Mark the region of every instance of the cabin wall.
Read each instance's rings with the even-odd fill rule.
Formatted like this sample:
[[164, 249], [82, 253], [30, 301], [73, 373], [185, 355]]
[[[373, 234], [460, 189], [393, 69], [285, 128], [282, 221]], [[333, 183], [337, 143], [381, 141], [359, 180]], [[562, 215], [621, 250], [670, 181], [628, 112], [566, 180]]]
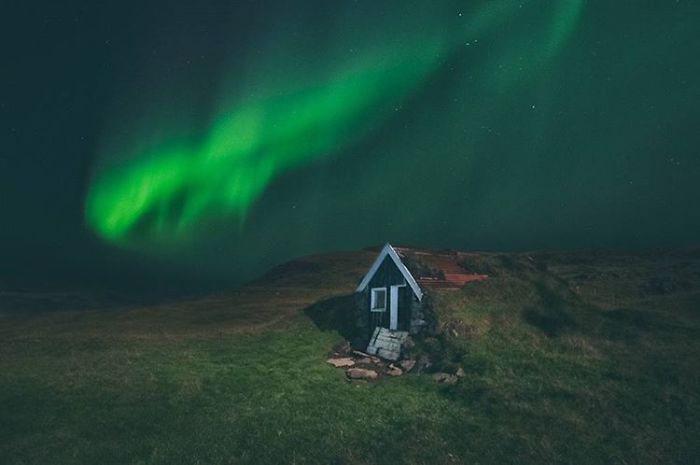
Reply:
[[[398, 313], [398, 330], [408, 331], [412, 334], [417, 334], [425, 330], [429, 326], [422, 302], [418, 300], [402, 274], [388, 255], [382, 263], [363, 292], [356, 293], [356, 326], [359, 340], [368, 340], [375, 327], [379, 326], [388, 328], [390, 324], [390, 285], [403, 285], [399, 290]], [[387, 310], [383, 312], [374, 312], [370, 311], [371, 289], [376, 287], [383, 287], [387, 289]]]

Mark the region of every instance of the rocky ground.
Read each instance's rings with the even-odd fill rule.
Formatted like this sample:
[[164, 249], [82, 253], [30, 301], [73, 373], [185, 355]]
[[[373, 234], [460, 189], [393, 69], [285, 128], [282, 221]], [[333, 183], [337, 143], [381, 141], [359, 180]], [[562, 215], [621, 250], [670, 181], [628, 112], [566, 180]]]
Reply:
[[[417, 375], [430, 374], [437, 383], [455, 384], [466, 375], [462, 367], [457, 367], [453, 373], [443, 372], [428, 373], [433, 365], [428, 355], [421, 355], [417, 357], [405, 357], [396, 362], [389, 361], [354, 349], [346, 342], [335, 348], [327, 362], [337, 368], [344, 370], [348, 381], [363, 380], [376, 380], [385, 376], [395, 377], [410, 373]], [[415, 346], [409, 338], [404, 345], [410, 348]]]

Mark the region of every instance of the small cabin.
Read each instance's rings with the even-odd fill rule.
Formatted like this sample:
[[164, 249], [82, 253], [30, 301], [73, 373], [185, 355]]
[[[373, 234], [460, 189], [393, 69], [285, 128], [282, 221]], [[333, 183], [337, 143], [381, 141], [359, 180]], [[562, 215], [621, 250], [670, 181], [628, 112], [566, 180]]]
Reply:
[[406, 266], [397, 252], [390, 244], [386, 244], [379, 253], [369, 270], [363, 278], [355, 291], [356, 299], [356, 328], [359, 336], [364, 339], [369, 339], [377, 327], [395, 331], [404, 331], [414, 335], [424, 330], [427, 325], [424, 316], [424, 294], [417, 281]]

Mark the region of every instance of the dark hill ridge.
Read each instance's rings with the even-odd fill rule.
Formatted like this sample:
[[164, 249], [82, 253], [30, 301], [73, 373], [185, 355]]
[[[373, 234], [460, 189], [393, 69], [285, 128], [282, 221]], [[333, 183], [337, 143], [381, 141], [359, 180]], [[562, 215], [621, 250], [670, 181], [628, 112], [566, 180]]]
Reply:
[[468, 283], [456, 290], [428, 289], [439, 323], [436, 333], [417, 342], [435, 362], [434, 371], [464, 370], [465, 376], [456, 385], [437, 385], [431, 376], [412, 374], [365, 383], [347, 383], [343, 373], [325, 363], [330, 351], [347, 339], [347, 310], [353, 290], [376, 256], [377, 250], [334, 253], [301, 258], [282, 265], [239, 289], [173, 302], [139, 304], [119, 296], [16, 292], [0, 293], [0, 455], [8, 463], [286, 463], [295, 460], [301, 463], [468, 463], [693, 464], [700, 453], [700, 255], [697, 250], [535, 252], [511, 254], [400, 249], [420, 272], [440, 274], [439, 263], [449, 260], [451, 274], [488, 275], [488, 279]]
[[[263, 276], [240, 288], [196, 298], [161, 304], [139, 305], [123, 297], [59, 292], [39, 293], [20, 291], [0, 293], [0, 311], [11, 317], [19, 327], [9, 328], [8, 337], [25, 335], [37, 330], [46, 336], [68, 331], [108, 332], [110, 336], [167, 333], [204, 336], [268, 327], [297, 316], [302, 309], [323, 300], [351, 293], [374, 259], [379, 248], [372, 248], [361, 251], [329, 253], [296, 259], [273, 268]], [[577, 252], [481, 253], [399, 247], [399, 252], [419, 279], [429, 274], [462, 273], [467, 276], [490, 276], [490, 282], [464, 282], [462, 293], [439, 298], [447, 310], [453, 307], [452, 300], [464, 305], [502, 305], [511, 298], [535, 304], [539, 297], [548, 309], [562, 299], [593, 305], [605, 310], [618, 310], [626, 305], [663, 303], [663, 307], [676, 307], [687, 301], [697, 301], [700, 290], [700, 250], [626, 252], [586, 251]], [[545, 324], [549, 320], [525, 309], [526, 321]], [[439, 311], [448, 320], [452, 319], [451, 310]], [[439, 295], [443, 289], [438, 286], [430, 291]], [[432, 288], [431, 283], [421, 282], [425, 287]]]

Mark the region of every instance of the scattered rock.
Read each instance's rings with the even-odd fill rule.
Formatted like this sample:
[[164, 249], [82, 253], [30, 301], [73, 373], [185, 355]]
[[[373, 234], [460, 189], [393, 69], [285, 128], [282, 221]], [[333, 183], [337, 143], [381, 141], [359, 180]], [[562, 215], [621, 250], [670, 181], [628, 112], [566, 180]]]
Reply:
[[347, 377], [351, 379], [376, 379], [378, 375], [376, 371], [367, 369], [357, 368], [349, 368], [346, 372]]
[[452, 385], [456, 384], [459, 380], [459, 378], [453, 375], [451, 375], [443, 382], [446, 384]]
[[429, 358], [425, 355], [422, 355], [418, 360], [416, 364], [416, 369], [418, 373], [422, 373], [424, 371], [428, 369], [432, 366], [432, 364]]
[[459, 378], [463, 378], [467, 375], [466, 374], [462, 367], [459, 367], [456, 372], [455, 375], [456, 376]]
[[401, 376], [403, 373], [402, 369], [393, 365], [389, 365], [386, 374], [390, 376]]
[[408, 372], [412, 370], [416, 364], [416, 361], [411, 359], [406, 359], [400, 362], [400, 364], [401, 368], [406, 372]]
[[338, 345], [333, 349], [336, 354], [345, 355], [351, 354], [352, 348], [349, 342], [345, 341], [344, 342]]
[[380, 361], [380, 359], [379, 358], [354, 349], [353, 353], [354, 355], [365, 358], [369, 358], [370, 359], [372, 363], [376, 363]]
[[340, 367], [346, 367], [353, 366], [355, 363], [352, 358], [347, 357], [344, 357], [340, 358], [329, 358], [326, 362], [337, 368]]
[[442, 372], [433, 375], [433, 379], [437, 382], [443, 384], [456, 384], [459, 379], [457, 376]]

